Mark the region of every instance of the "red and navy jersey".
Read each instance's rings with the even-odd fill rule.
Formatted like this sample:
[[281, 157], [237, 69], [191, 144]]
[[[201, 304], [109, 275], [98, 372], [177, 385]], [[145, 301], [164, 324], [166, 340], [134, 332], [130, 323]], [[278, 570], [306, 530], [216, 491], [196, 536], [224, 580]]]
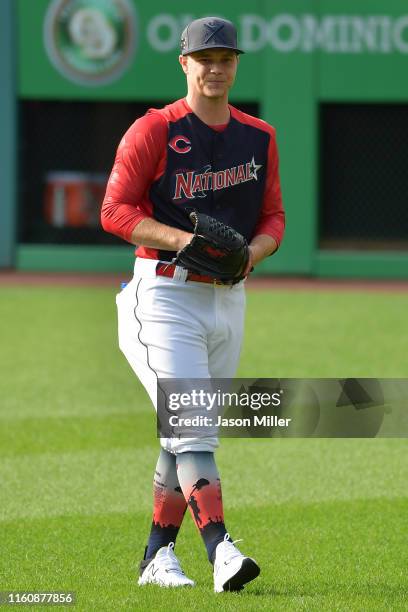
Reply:
[[[265, 122], [242, 112], [230, 105], [230, 120], [225, 126], [210, 126], [201, 121], [192, 111], [184, 98], [161, 109], [151, 109], [131, 126], [120, 142], [102, 206], [101, 219], [105, 230], [130, 241], [133, 230], [142, 219], [151, 217], [162, 223], [191, 233], [192, 227], [188, 214], [192, 209], [208, 214], [237, 230], [250, 242], [256, 235], [267, 234], [274, 238], [279, 247], [283, 236], [285, 221], [278, 170], [278, 154], [274, 128]], [[139, 247], [135, 253], [139, 256], [170, 261], [175, 253], [143, 247]]]

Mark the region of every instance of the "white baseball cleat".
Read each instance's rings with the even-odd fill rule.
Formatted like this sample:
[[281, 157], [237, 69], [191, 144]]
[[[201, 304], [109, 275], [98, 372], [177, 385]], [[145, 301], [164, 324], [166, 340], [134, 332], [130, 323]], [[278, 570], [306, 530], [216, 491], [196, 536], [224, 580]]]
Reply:
[[256, 578], [260, 574], [260, 569], [254, 559], [244, 556], [234, 545], [238, 540], [231, 542], [229, 538], [229, 534], [225, 534], [224, 541], [217, 545], [214, 566], [214, 592], [233, 591], [238, 591], [242, 589], [244, 584]]
[[176, 587], [195, 586], [195, 583], [185, 575], [181, 568], [180, 564], [174, 552], [174, 544], [172, 541], [168, 546], [160, 548], [153, 559], [145, 566], [142, 574], [138, 580], [138, 586], [149, 584], [156, 584], [162, 587]]

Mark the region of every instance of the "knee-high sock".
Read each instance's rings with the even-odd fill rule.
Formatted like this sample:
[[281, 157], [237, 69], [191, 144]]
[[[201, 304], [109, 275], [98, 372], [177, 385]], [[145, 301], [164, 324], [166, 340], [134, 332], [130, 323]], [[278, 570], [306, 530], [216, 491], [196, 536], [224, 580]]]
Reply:
[[177, 472], [180, 485], [187, 501], [194, 520], [204, 540], [210, 562], [214, 563], [215, 551], [216, 547], [224, 538], [226, 531], [224, 520], [221, 484], [213, 452], [185, 452], [177, 455]]
[[182, 491], [179, 484], [176, 466], [176, 456], [161, 449], [155, 471], [153, 483], [153, 496], [154, 500], [152, 526], [145, 556], [146, 559], [152, 558], [161, 547], [166, 546], [171, 542], [175, 542], [180, 527], [186, 510], [187, 505]]

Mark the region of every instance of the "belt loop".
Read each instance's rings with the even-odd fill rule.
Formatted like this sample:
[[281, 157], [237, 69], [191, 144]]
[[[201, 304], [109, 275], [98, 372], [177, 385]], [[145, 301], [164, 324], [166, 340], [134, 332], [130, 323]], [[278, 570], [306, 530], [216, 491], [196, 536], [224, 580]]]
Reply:
[[173, 279], [176, 280], [186, 282], [188, 274], [188, 270], [180, 266], [175, 266], [174, 274], [173, 275]]

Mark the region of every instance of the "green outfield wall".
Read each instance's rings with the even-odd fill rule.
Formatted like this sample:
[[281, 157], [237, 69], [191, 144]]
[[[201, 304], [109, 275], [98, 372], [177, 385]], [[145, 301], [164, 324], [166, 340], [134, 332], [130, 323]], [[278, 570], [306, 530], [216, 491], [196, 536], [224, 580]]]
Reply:
[[2, 187], [2, 196], [0, 206], [0, 267], [12, 267], [15, 263], [17, 206], [16, 195], [16, 143], [17, 139], [16, 124], [16, 89], [15, 66], [15, 49], [13, 34], [15, 24], [12, 0], [3, 0], [0, 4], [0, 71], [2, 92], [0, 96], [0, 131], [1, 135], [0, 142], [0, 183]]
[[[336, 237], [336, 215], [341, 216], [341, 199], [336, 198], [336, 185], [327, 180], [326, 196], [322, 196], [324, 151], [322, 147], [322, 107], [358, 105], [408, 105], [408, 5], [402, 0], [285, 0], [245, 2], [241, 0], [219, 2], [208, 0], [204, 13], [227, 17], [237, 23], [241, 44], [247, 53], [241, 57], [237, 81], [231, 93], [231, 101], [236, 104], [257, 103], [260, 116], [276, 127], [280, 156], [282, 188], [287, 216], [287, 232], [280, 252], [260, 265], [259, 273], [294, 274], [346, 277], [408, 277], [408, 231], [405, 237], [404, 178], [396, 195], [390, 194], [399, 216], [399, 228], [367, 230], [364, 240], [350, 228], [335, 241], [322, 240], [322, 206], [326, 211], [332, 233]], [[0, 54], [1, 79], [6, 82], [6, 97], [1, 98], [1, 121], [7, 137], [1, 144], [3, 157], [7, 162], [3, 184], [7, 201], [0, 211], [0, 266], [13, 265], [22, 269], [43, 269], [122, 270], [128, 268], [133, 249], [116, 245], [50, 244], [24, 241], [14, 229], [24, 212], [24, 202], [19, 199], [14, 168], [16, 107], [28, 101], [40, 103], [47, 101], [129, 102], [171, 101], [185, 94], [184, 78], [177, 64], [179, 34], [187, 22], [204, 15], [197, 5], [180, 1], [114, 0], [1, 0], [2, 29], [12, 34], [12, 41], [1, 40], [8, 52]], [[336, 159], [331, 159], [329, 170], [337, 180], [342, 179], [341, 195], [346, 201], [358, 179], [348, 167], [345, 177], [336, 173]], [[370, 185], [365, 184], [361, 204], [365, 217], [375, 217], [377, 210], [371, 208]], [[86, 19], [91, 19], [101, 40], [92, 48], [92, 36], [83, 38]], [[384, 190], [395, 166], [404, 155], [391, 144], [395, 156], [387, 162], [391, 171], [384, 178]], [[361, 152], [361, 167], [356, 163], [354, 171], [369, 174], [370, 155]], [[336, 214], [330, 222], [331, 205]]]

